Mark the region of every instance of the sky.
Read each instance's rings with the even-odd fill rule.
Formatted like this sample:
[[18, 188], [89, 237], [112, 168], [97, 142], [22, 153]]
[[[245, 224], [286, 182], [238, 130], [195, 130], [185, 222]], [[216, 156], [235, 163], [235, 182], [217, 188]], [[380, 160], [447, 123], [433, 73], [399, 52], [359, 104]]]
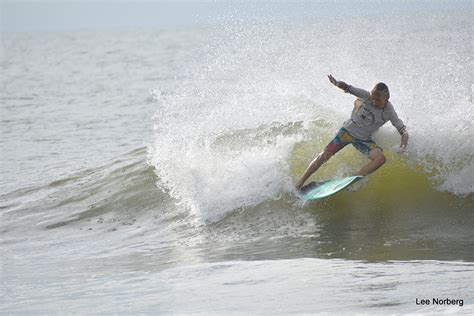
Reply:
[[218, 15], [222, 9], [222, 5], [218, 5], [210, 1], [123, 1], [119, 0], [115, 1], [92, 1], [88, 0], [78, 1], [50, 1], [46, 0], [40, 1], [24, 1], [0, 0], [2, 4], [2, 32], [60, 31], [95, 30], [117, 29], [121, 30], [178, 27], [192, 26], [201, 20], [213, 15]]
[[255, 13], [274, 17], [297, 18], [304, 16], [336, 16], [386, 13], [393, 14], [399, 12], [431, 10], [442, 10], [461, 6], [472, 10], [473, 5], [471, 0], [290, 0], [246, 1], [210, 0], [33, 0], [0, 0], [1, 20], [1, 32], [45, 32], [95, 30], [124, 30], [178, 28], [189, 27], [218, 21], [220, 17], [234, 14], [241, 16], [250, 16]]

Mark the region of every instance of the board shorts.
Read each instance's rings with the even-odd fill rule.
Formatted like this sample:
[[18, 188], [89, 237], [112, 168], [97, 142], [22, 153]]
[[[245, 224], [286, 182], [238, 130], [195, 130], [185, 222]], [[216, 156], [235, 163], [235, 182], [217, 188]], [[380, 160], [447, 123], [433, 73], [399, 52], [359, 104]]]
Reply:
[[351, 144], [359, 151], [365, 155], [369, 156], [371, 150], [378, 148], [383, 151], [381, 147], [377, 146], [375, 142], [371, 140], [362, 140], [355, 138], [351, 135], [348, 132], [345, 128], [341, 128], [338, 133], [330, 143], [326, 146], [326, 150], [334, 154], [336, 153], [347, 145]]

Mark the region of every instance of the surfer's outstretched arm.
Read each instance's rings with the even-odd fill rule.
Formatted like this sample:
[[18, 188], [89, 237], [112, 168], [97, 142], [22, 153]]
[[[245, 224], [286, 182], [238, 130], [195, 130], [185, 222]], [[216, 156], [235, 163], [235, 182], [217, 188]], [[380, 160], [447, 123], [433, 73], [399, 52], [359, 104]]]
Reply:
[[370, 93], [367, 91], [363, 89], [357, 88], [346, 83], [345, 82], [336, 80], [332, 75], [328, 75], [329, 80], [332, 84], [341, 89], [345, 91], [343, 92], [349, 93], [357, 97], [358, 98], [365, 100], [369, 98], [370, 98]]

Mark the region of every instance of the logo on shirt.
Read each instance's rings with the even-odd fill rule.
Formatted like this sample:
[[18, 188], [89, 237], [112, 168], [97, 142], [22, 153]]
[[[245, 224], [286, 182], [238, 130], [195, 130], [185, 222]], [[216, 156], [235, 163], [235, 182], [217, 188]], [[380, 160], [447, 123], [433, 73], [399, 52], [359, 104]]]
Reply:
[[367, 126], [372, 125], [375, 121], [375, 117], [374, 115], [367, 107], [363, 106], [361, 107], [360, 107], [357, 113], [357, 120], [353, 121], [359, 126]]

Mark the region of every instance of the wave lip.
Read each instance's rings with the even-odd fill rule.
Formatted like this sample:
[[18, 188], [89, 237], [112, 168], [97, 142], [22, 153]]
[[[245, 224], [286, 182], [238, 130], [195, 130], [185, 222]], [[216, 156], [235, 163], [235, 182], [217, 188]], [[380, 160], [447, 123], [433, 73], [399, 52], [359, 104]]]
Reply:
[[[272, 139], [264, 138], [256, 145], [240, 149], [238, 144], [219, 141], [215, 139], [206, 145], [197, 144], [184, 151], [179, 145], [173, 148], [164, 155], [163, 151], [149, 148], [149, 160], [154, 166], [159, 179], [158, 184], [182, 205], [190, 209], [198, 221], [209, 222], [214, 222], [222, 218], [228, 213], [237, 209], [248, 207], [279, 196], [281, 192], [290, 190], [292, 181], [289, 175], [289, 155], [294, 144], [294, 136], [279, 136]], [[236, 140], [240, 142], [247, 136], [243, 133]], [[155, 148], [161, 148], [158, 143]]]

